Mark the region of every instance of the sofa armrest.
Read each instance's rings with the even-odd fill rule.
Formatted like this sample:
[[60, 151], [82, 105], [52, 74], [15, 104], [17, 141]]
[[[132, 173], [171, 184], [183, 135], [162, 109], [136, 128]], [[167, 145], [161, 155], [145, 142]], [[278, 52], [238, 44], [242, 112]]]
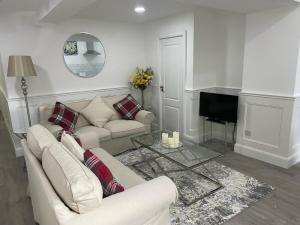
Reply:
[[66, 225], [83, 225], [87, 223], [90, 225], [97, 225], [101, 224], [110, 225], [136, 225], [145, 224], [150, 219], [167, 209], [169, 209], [170, 205], [177, 200], [178, 194], [176, 186], [169, 178], [163, 176], [128, 189], [121, 193], [103, 199], [102, 204], [99, 208], [85, 214], [77, 215], [70, 220], [63, 224]]
[[151, 112], [144, 110], [139, 111], [136, 115], [135, 120], [144, 124], [149, 125], [154, 121], [155, 117], [155, 115]]
[[61, 126], [50, 123], [52, 122], [45, 121], [41, 121], [40, 124], [44, 126], [46, 128], [47, 128], [55, 137], [57, 133], [63, 129]]

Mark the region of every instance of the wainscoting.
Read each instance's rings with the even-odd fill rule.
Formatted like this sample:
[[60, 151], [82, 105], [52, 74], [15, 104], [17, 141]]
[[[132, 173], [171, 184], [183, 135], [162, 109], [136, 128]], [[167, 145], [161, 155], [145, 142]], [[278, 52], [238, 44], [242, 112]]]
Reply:
[[240, 95], [239, 116], [237, 136], [237, 142], [235, 146], [235, 152], [254, 158], [282, 167], [288, 168], [300, 160], [299, 147], [300, 138], [297, 138], [296, 134], [299, 134], [300, 122], [298, 118], [300, 113], [299, 100], [293, 97], [266, 95], [251, 93], [241, 93]]
[[[38, 109], [41, 105], [49, 104], [53, 105], [57, 101], [65, 102], [69, 101], [73, 101], [87, 99], [92, 99], [95, 95], [102, 96], [108, 96], [128, 94], [130, 91], [128, 87], [117, 87], [113, 88], [107, 88], [103, 89], [91, 90], [76, 92], [71, 92], [50, 94], [34, 96], [29, 96], [28, 98], [32, 123], [35, 124], [39, 122], [39, 118]], [[26, 108], [24, 100], [21, 96], [20, 98], [16, 98], [6, 99], [12, 123], [11, 124], [11, 128], [13, 132], [18, 134], [25, 133], [28, 127]], [[12, 135], [13, 143], [14, 141], [17, 156], [22, 156], [23, 154], [20, 144], [20, 140], [16, 136]]]
[[[186, 90], [185, 93], [185, 131], [185, 137], [189, 139], [198, 143], [202, 142], [204, 134], [203, 133], [203, 121], [201, 117], [199, 117], [199, 113], [200, 93], [201, 91], [214, 90], [220, 89], [228, 91], [236, 91], [237, 89], [230, 88], [216, 87], [201, 89], [193, 90]], [[213, 123], [213, 138], [224, 140], [225, 136], [225, 131], [224, 126], [219, 124]], [[233, 125], [227, 125], [227, 139], [230, 143], [232, 139], [231, 134], [233, 129]], [[210, 123], [206, 123], [206, 132], [205, 137], [206, 139], [210, 138]]]
[[[282, 167], [287, 168], [300, 161], [300, 97], [292, 97], [265, 95], [253, 93], [241, 93], [240, 97], [238, 123], [235, 152], [254, 158]], [[29, 101], [31, 116], [33, 123], [38, 123], [39, 119], [38, 110], [38, 106], [46, 104], [53, 104], [57, 101], [74, 101], [84, 99], [92, 99], [95, 95], [108, 96], [113, 95], [126, 94], [130, 92], [129, 87], [117, 87], [115, 88], [109, 88], [77, 92], [59, 93], [35, 96], [30, 96]], [[6, 99], [4, 95], [0, 95], [2, 108], [6, 122], [11, 132], [11, 136], [15, 146], [17, 156], [21, 156], [23, 153], [17, 137], [12, 133], [25, 133], [28, 128], [26, 110], [23, 98], [18, 98]], [[205, 89], [200, 89], [196, 90], [186, 90], [184, 93], [184, 136], [187, 138], [196, 142], [201, 142], [203, 137], [203, 124], [202, 120], [199, 116], [199, 100], [200, 91]], [[224, 126], [213, 125], [213, 137], [222, 140], [224, 139]], [[157, 125], [159, 125], [159, 107], [157, 107], [156, 95], [160, 91], [153, 88], [152, 100], [152, 109], [156, 112], [157, 118]], [[207, 125], [207, 132], [210, 128], [208, 122]], [[229, 136], [232, 130], [228, 130]], [[231, 140], [230, 136], [227, 140]]]
[[[253, 93], [248, 93], [242, 92], [240, 95], [238, 118], [238, 124], [236, 137], [235, 152], [285, 168], [288, 168], [300, 161], [300, 97], [292, 97], [268, 95]], [[207, 89], [201, 89], [197, 90], [185, 90], [185, 137], [197, 142], [202, 142], [203, 135], [203, 124], [202, 119], [198, 116], [199, 112], [199, 95], [201, 91]], [[222, 140], [224, 139], [224, 127], [214, 123], [213, 128], [213, 137]], [[229, 125], [227, 134], [231, 135], [233, 127]], [[208, 123], [206, 123], [207, 133], [209, 133], [210, 128]], [[232, 138], [228, 136], [228, 142]], [[235, 90], [226, 88], [226, 90]]]

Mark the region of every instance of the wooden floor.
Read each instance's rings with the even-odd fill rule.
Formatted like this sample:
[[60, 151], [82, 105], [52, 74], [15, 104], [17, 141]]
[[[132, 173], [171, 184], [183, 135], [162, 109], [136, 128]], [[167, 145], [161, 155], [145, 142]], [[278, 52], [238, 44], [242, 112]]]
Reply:
[[7, 130], [4, 124], [1, 114], [0, 115], [0, 225], [34, 225], [33, 215], [32, 210], [30, 199], [26, 196], [27, 182], [27, 178], [23, 168], [24, 159], [20, 158], [16, 159], [13, 146]]
[[[230, 167], [255, 178], [273, 185], [276, 189], [270, 196], [258, 202], [235, 217], [226, 223], [228, 225], [300, 225], [300, 164], [299, 164], [288, 170], [283, 169], [255, 160], [230, 152], [218, 160], [218, 161]], [[27, 181], [26, 174], [23, 169], [24, 158], [15, 159], [14, 150], [7, 131], [1, 118], [0, 119], [0, 225], [34, 225], [31, 203], [26, 195]], [[220, 143], [214, 143], [215, 147]]]

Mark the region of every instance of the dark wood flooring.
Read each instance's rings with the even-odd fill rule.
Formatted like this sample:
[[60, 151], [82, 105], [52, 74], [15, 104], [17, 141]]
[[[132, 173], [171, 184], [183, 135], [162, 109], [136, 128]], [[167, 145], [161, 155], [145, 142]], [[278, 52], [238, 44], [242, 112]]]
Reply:
[[[218, 161], [230, 167], [255, 178], [273, 185], [276, 189], [273, 193], [266, 198], [256, 203], [235, 217], [228, 221], [225, 225], [300, 225], [300, 163], [288, 170], [280, 168], [228, 151], [222, 158], [218, 159]], [[32, 210], [30, 199], [26, 196], [27, 180], [26, 173], [23, 169], [24, 158], [20, 158], [16, 159], [13, 146], [6, 128], [2, 119], [0, 117], [0, 225], [34, 225]], [[218, 149], [222, 149], [221, 142], [212, 142], [211, 147]]]

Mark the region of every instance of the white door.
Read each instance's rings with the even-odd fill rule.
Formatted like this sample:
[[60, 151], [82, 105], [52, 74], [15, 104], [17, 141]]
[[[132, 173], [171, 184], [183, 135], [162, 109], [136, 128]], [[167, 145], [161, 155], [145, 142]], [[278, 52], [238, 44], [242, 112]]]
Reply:
[[185, 71], [185, 40], [184, 35], [172, 37], [164, 38], [160, 40], [161, 44], [161, 72], [162, 78], [161, 82], [162, 110], [162, 125], [164, 130], [171, 131], [183, 131], [183, 94]]

